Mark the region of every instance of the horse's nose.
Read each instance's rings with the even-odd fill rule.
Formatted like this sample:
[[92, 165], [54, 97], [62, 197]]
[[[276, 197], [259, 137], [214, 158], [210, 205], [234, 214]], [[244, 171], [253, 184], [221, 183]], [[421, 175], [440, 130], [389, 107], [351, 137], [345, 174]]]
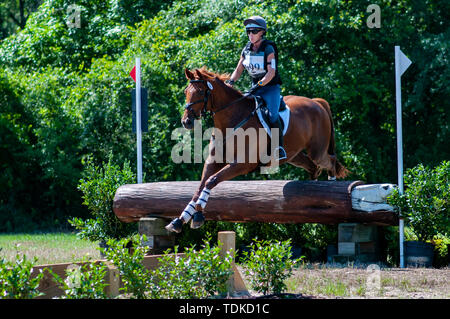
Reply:
[[183, 121], [182, 119], [182, 125], [185, 127], [183, 128], [190, 129], [193, 127], [193, 121], [188, 117]]

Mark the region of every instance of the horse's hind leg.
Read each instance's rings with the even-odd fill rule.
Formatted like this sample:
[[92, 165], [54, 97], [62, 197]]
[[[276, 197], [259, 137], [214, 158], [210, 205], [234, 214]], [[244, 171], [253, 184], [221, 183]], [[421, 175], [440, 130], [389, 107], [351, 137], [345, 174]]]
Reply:
[[312, 180], [317, 180], [317, 179], [321, 172], [321, 170], [308, 156], [301, 152], [300, 151], [297, 155], [287, 162], [297, 167], [299, 167], [303, 168], [309, 173], [311, 181]]
[[330, 163], [330, 165], [327, 169], [328, 175], [328, 180], [336, 181], [336, 155], [328, 155]]
[[316, 152], [312, 151], [308, 154], [312, 160], [317, 166], [320, 169], [326, 169], [328, 174], [328, 180], [336, 180], [336, 157], [337, 156], [328, 154], [326, 151], [320, 152]]

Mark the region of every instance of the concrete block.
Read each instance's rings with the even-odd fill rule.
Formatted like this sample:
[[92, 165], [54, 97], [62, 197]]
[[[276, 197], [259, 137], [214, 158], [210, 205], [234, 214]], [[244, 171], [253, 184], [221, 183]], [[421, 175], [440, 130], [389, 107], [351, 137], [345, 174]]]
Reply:
[[341, 255], [355, 255], [356, 251], [354, 242], [339, 242], [338, 245], [338, 254]]
[[378, 226], [372, 225], [365, 225], [357, 223], [341, 223], [338, 227], [338, 238], [339, 242], [366, 242], [373, 241], [377, 240], [378, 232]]
[[166, 219], [160, 218], [144, 217], [139, 220], [138, 226], [139, 232], [140, 234], [144, 234], [148, 236], [159, 235], [167, 236], [171, 234], [165, 229], [166, 224], [168, 223]]

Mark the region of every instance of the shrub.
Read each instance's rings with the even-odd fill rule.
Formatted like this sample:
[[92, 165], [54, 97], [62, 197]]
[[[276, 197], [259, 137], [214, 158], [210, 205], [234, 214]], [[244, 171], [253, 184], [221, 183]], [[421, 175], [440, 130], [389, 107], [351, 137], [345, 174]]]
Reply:
[[250, 252], [244, 252], [244, 263], [245, 273], [249, 278], [251, 288], [257, 292], [260, 292], [264, 294], [273, 293], [277, 294], [286, 290], [286, 285], [283, 281], [291, 275], [296, 262], [290, 259], [292, 255], [290, 243], [290, 240], [282, 242], [268, 241], [256, 241], [252, 243]]
[[60, 285], [61, 289], [63, 289], [65, 294], [60, 297], [60, 299], [106, 299], [107, 297], [104, 288], [108, 285], [104, 282], [107, 271], [107, 266], [101, 262], [95, 263], [84, 261], [86, 263], [79, 265], [75, 265], [66, 269], [66, 278], [63, 279], [55, 273], [48, 269], [49, 273], [53, 275], [54, 280]]
[[113, 158], [112, 153], [109, 153], [108, 163], [103, 163], [102, 167], [95, 166], [91, 157], [86, 160], [86, 168], [84, 172], [84, 176], [80, 181], [78, 189], [82, 191], [84, 200], [83, 204], [87, 206], [93, 217], [92, 219], [83, 220], [79, 218], [74, 218], [68, 221], [70, 224], [79, 230], [79, 237], [88, 239], [92, 241], [100, 240], [105, 242], [111, 238], [119, 239], [129, 236], [136, 232], [136, 223], [127, 224], [120, 221], [115, 215], [112, 209], [113, 201], [116, 190], [120, 186], [126, 184], [134, 183], [136, 179], [134, 173], [132, 172], [128, 162], [124, 163], [122, 168], [112, 163]]
[[420, 164], [411, 169], [407, 170], [404, 176], [404, 181], [405, 189], [402, 195], [397, 188], [388, 198], [388, 203], [396, 207], [402, 215], [406, 217], [407, 223], [411, 226], [412, 230], [417, 237], [419, 241], [430, 241], [435, 236], [439, 234], [450, 234], [450, 228], [450, 161], [444, 161], [433, 169]]
[[[120, 289], [131, 298], [144, 299], [161, 299], [204, 298], [212, 296], [217, 292], [222, 293], [226, 291], [226, 284], [233, 271], [232, 266], [233, 257], [228, 254], [225, 258], [219, 257], [220, 245], [212, 247], [209, 243], [210, 237], [205, 240], [201, 249], [196, 251], [194, 247], [187, 248], [184, 255], [178, 255], [178, 249], [176, 245], [173, 255], [168, 249], [158, 260], [158, 267], [152, 271], [147, 270], [143, 263], [144, 257], [148, 247], [144, 246], [146, 236], [134, 236], [130, 239], [117, 240], [111, 239], [107, 242], [108, 248], [101, 250], [112, 263], [118, 268], [124, 287]], [[131, 240], [132, 246], [131, 251], [126, 247]]]
[[220, 255], [220, 251], [222, 244], [220, 241], [217, 246], [210, 246], [211, 236], [208, 234], [203, 243], [203, 248], [197, 251], [192, 247], [185, 251], [187, 263], [194, 277], [198, 280], [199, 284], [202, 288], [203, 297], [212, 296], [217, 292], [220, 293], [225, 293], [227, 290], [227, 281], [233, 273], [232, 265], [233, 261], [233, 256], [229, 253], [223, 259]]
[[197, 277], [192, 275], [189, 259], [184, 258], [176, 255], [178, 252], [178, 247], [174, 247], [174, 255], [170, 254], [167, 250], [162, 257], [158, 258], [159, 266], [153, 273], [153, 280], [155, 284], [151, 292], [152, 298], [159, 299], [187, 299], [198, 298], [203, 294]]
[[[107, 248], [99, 249], [105, 254], [106, 258], [114, 264], [118, 268], [124, 287], [119, 289], [124, 293], [129, 294], [129, 298], [144, 299], [148, 298], [147, 291], [151, 291], [153, 287], [151, 273], [143, 266], [143, 260], [148, 248], [142, 244], [147, 240], [145, 235], [140, 236], [136, 235], [130, 238], [125, 238], [120, 240], [110, 239], [107, 242]], [[131, 250], [127, 247], [131, 241], [132, 248]]]
[[[205, 298], [210, 297], [217, 293], [222, 293], [226, 292], [227, 286], [227, 281], [233, 273], [232, 265], [233, 261], [233, 256], [229, 254], [223, 258], [219, 255], [221, 243], [217, 246], [210, 246], [211, 237], [208, 234], [203, 243], [202, 249], [198, 250], [193, 246], [185, 250], [185, 255], [175, 257], [166, 251], [163, 257], [159, 258], [160, 266], [154, 271], [154, 281], [156, 285], [152, 295], [156, 298]], [[177, 254], [177, 246], [173, 252]]]
[[449, 263], [449, 252], [450, 238], [445, 236], [441, 234], [437, 234], [433, 239], [432, 242], [434, 245], [434, 249], [435, 253], [433, 261], [433, 266], [436, 267], [447, 267]]
[[34, 277], [33, 274], [33, 263], [37, 263], [37, 258], [34, 258], [33, 262], [29, 261], [25, 255], [21, 255], [17, 252], [16, 258], [14, 262], [9, 262], [2, 258], [0, 260], [0, 299], [30, 299], [44, 294], [38, 291], [38, 287], [43, 275], [42, 271]]

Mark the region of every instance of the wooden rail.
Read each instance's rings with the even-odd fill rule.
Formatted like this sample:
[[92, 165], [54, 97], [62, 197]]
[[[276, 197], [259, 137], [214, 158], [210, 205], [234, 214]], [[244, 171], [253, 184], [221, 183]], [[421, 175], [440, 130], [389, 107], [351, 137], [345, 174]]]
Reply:
[[[377, 184], [372, 188], [360, 181], [299, 181], [269, 180], [253, 181], [228, 181], [220, 183], [212, 191], [205, 212], [205, 219], [212, 220], [239, 222], [303, 223], [336, 224], [350, 222], [354, 222], [377, 225], [398, 225], [398, 215], [386, 205], [384, 197], [379, 193], [388, 192], [391, 187]], [[113, 209], [117, 217], [124, 222], [137, 222], [142, 217], [148, 216], [173, 218], [179, 216], [199, 186], [199, 182], [184, 181], [186, 182], [160, 182], [124, 185], [117, 189], [114, 200]], [[365, 201], [365, 197], [377, 197], [380, 202]]]

